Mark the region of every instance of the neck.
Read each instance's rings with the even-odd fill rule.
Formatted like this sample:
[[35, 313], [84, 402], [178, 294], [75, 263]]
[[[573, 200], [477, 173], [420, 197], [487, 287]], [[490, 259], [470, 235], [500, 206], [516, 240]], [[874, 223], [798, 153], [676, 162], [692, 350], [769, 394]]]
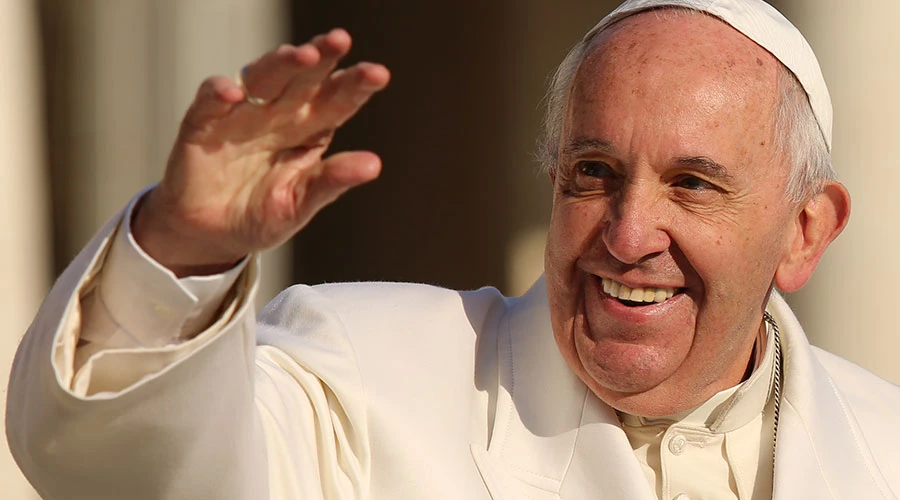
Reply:
[[741, 381], [742, 382], [746, 381], [759, 366], [765, 353], [767, 342], [767, 333], [766, 322], [762, 321], [759, 328], [758, 333], [754, 343], [748, 363]]

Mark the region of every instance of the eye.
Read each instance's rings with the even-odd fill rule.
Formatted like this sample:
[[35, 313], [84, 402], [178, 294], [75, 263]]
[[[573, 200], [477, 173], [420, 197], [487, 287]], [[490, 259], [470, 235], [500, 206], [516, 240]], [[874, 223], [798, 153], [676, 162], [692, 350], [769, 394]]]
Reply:
[[579, 160], [574, 162], [566, 179], [566, 185], [569, 193], [574, 195], [585, 196], [603, 195], [617, 188], [621, 176], [608, 163], [598, 160]]
[[674, 184], [675, 186], [694, 191], [707, 190], [716, 188], [716, 186], [707, 181], [691, 175], [689, 175], [678, 178]]
[[590, 194], [598, 194], [606, 192], [613, 187], [616, 179], [616, 174], [610, 166], [605, 162], [594, 160], [582, 160], [575, 163], [572, 171], [572, 175], [570, 187], [573, 193]]
[[577, 169], [579, 173], [590, 177], [600, 178], [609, 177], [613, 175], [611, 168], [605, 163], [598, 161], [582, 161], [577, 163]]

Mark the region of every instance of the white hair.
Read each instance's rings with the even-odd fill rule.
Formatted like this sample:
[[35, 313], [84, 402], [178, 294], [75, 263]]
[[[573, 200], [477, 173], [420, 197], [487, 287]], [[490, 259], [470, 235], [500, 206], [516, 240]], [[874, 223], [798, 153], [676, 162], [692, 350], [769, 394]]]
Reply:
[[[779, 95], [774, 114], [774, 137], [776, 152], [789, 162], [790, 170], [785, 188], [787, 199], [798, 204], [821, 192], [827, 181], [836, 179], [831, 160], [831, 155], [812, 109], [806, 92], [797, 78], [786, 66], [779, 62], [777, 83]], [[551, 173], [557, 169], [560, 142], [565, 118], [576, 73], [590, 51], [591, 46], [598, 33], [577, 43], [562, 61], [551, 80], [546, 96], [546, 111], [542, 136], [538, 146], [538, 155], [543, 168]], [[709, 14], [683, 7], [663, 7], [654, 10], [668, 11], [675, 10], [705, 15]]]

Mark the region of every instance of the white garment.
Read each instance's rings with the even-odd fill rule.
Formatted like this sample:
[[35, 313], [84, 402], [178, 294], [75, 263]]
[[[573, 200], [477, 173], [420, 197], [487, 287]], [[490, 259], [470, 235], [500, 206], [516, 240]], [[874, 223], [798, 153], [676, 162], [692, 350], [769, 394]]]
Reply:
[[[112, 222], [90, 243], [56, 283], [20, 347], [12, 374], [7, 411], [9, 443], [20, 466], [45, 499], [155, 498], [450, 499], [650, 499], [654, 497], [613, 410], [598, 400], [571, 372], [559, 354], [551, 333], [543, 281], [521, 298], [505, 298], [492, 289], [461, 293], [422, 285], [369, 283], [290, 288], [265, 309], [257, 326], [251, 308], [256, 272], [254, 261], [243, 272], [219, 324], [188, 342], [99, 354], [83, 385], [96, 387], [81, 394], [73, 390], [75, 345], [81, 328], [79, 295], [93, 285], [118, 220]], [[782, 329], [785, 359], [785, 380], [774, 481], [775, 499], [895, 499], [900, 486], [899, 388], [843, 360], [809, 346], [797, 321], [781, 298], [774, 296], [769, 307]], [[102, 372], [113, 380], [93, 380]]]
[[767, 321], [765, 329], [760, 329], [755, 348], [755, 368], [747, 380], [737, 386], [719, 392], [699, 406], [672, 416], [648, 418], [618, 412], [623, 428], [649, 482], [660, 500], [675, 498], [682, 495], [692, 499], [709, 498], [719, 500], [771, 500], [772, 489], [775, 399], [775, 334]]

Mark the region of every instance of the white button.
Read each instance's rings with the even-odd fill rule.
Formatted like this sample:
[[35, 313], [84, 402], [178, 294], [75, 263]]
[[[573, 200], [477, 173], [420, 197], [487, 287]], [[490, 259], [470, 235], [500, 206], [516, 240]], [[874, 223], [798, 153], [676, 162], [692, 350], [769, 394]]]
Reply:
[[673, 498], [675, 499], [673, 500], [690, 500], [690, 497], [686, 494], [682, 493]]
[[683, 452], [686, 445], [686, 439], [681, 435], [676, 435], [671, 438], [668, 444], [668, 447], [671, 453], [675, 455], [679, 455]]

